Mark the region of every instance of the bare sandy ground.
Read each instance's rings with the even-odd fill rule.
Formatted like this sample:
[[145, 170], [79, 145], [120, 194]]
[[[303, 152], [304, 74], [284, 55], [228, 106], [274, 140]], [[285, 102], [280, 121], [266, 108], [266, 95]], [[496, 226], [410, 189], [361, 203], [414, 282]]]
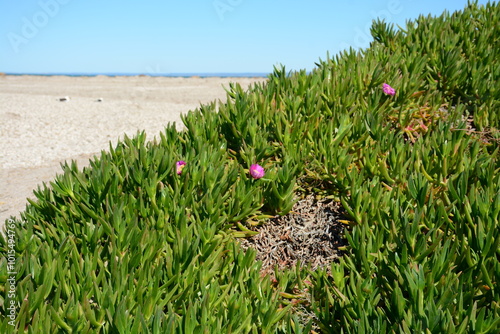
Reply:
[[[90, 77], [42, 76], [0, 76], [0, 230], [2, 230], [5, 220], [13, 216], [20, 217], [19, 212], [24, 210], [28, 198], [33, 198], [33, 190], [44, 182], [50, 182], [61, 170], [60, 164], [65, 161], [76, 160], [81, 168], [88, 164], [89, 159], [102, 150], [108, 150], [110, 141], [113, 145], [125, 134], [131, 136], [144, 129], [150, 139], [158, 135], [168, 123], [175, 122], [178, 129], [182, 129], [180, 115], [196, 108], [201, 104], [217, 100], [226, 101], [226, 93], [223, 87], [229, 87], [229, 82], [238, 82], [245, 88], [254, 83], [265, 80], [265, 78], [174, 78], [139, 76], [133, 77], [108, 77], [104, 76]], [[59, 101], [65, 97], [69, 97], [68, 101]]]

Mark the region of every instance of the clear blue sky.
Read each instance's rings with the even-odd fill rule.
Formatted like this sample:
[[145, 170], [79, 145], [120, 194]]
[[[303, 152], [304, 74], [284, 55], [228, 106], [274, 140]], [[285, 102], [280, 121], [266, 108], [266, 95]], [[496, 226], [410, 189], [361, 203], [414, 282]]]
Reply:
[[[370, 38], [368, 30], [372, 20], [378, 16], [403, 27], [406, 20], [416, 18], [420, 14], [440, 15], [444, 10], [452, 11], [465, 8], [467, 0], [272, 0], [196, 0], [192, 1], [148, 0], [138, 1], [120, 0], [0, 0], [0, 72], [15, 73], [133, 73], [157, 74], [162, 73], [236, 73], [249, 72], [270, 73], [274, 65], [283, 64], [288, 70], [313, 69], [315, 62], [350, 46], [357, 48], [369, 46]], [[483, 5], [489, 1], [478, 1]]]

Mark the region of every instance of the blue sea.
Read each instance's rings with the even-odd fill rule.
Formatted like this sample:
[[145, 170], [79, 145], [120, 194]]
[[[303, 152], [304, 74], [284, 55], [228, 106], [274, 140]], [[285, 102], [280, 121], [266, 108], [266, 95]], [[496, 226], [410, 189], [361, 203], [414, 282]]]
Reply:
[[236, 77], [234, 78], [242, 77], [240, 78], [246, 77], [250, 78], [255, 77], [267, 77], [270, 73], [246, 72], [241, 73], [159, 73], [161, 74], [156, 73], [152, 74], [148, 73], [4, 73], [10, 75], [26, 75], [49, 76], [61, 76], [84, 77], [92, 77], [100, 75], [109, 76], [140, 76], [163, 77], [181, 77], [185, 78], [196, 77], [208, 78], [213, 77]]

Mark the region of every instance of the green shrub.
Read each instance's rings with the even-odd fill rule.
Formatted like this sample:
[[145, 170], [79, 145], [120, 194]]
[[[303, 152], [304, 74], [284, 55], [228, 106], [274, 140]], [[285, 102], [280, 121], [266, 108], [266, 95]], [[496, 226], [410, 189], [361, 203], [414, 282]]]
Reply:
[[[500, 6], [494, 2], [482, 7], [472, 2], [462, 11], [437, 17], [420, 17], [399, 31], [379, 20], [372, 25], [374, 41], [366, 51], [349, 50], [320, 62], [311, 73], [276, 68], [265, 84], [257, 84], [244, 92], [238, 84], [229, 86], [225, 103], [204, 105], [182, 117], [187, 130], [178, 133], [172, 124], [154, 141], [147, 141], [144, 133], [125, 139], [93, 160], [90, 167], [80, 170], [74, 163], [66, 164], [52, 183], [35, 191], [36, 196], [16, 223], [13, 247], [8, 235], [0, 237], [2, 253], [15, 248], [16, 294], [12, 299], [2, 287], [0, 326], [2, 332], [52, 333], [56, 332], [95, 333], [306, 333], [312, 331], [327, 333], [464, 333], [497, 333], [500, 329], [499, 260], [500, 165], [499, 158], [499, 30]], [[255, 235], [255, 226], [266, 223], [266, 217], [288, 214], [299, 195], [307, 193], [340, 201], [349, 216], [346, 254], [328, 267], [315, 270], [299, 266], [263, 278], [254, 251], [243, 252], [235, 238]], [[265, 176], [256, 180], [248, 174], [252, 163], [265, 167]], [[17, 316], [15, 328], [9, 325], [8, 306], [14, 300]], [[0, 281], [7, 288], [6, 258], [2, 258]], [[394, 94], [382, 90], [384, 82], [394, 88]], [[183, 170], [177, 170], [177, 161], [186, 161]]]

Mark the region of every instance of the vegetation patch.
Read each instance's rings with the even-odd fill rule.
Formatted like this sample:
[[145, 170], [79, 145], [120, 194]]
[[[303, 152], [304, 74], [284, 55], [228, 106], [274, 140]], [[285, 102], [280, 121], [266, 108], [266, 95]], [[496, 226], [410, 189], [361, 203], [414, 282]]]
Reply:
[[[7, 225], [15, 227], [0, 236], [0, 248], [7, 256], [0, 258], [0, 333], [377, 333], [500, 333], [500, 214], [500, 82], [500, 5], [494, 2], [483, 6], [471, 2], [464, 10], [435, 17], [420, 17], [399, 30], [381, 20], [372, 24], [373, 43], [365, 50], [348, 50], [319, 62], [311, 73], [276, 68], [265, 83], [256, 84], [246, 91], [236, 84], [227, 88], [227, 100], [204, 105], [182, 117], [186, 130], [180, 133], [170, 124], [158, 138], [148, 141], [144, 133], [125, 139], [93, 159], [89, 168], [79, 169], [75, 163], [64, 164], [62, 173], [49, 184], [37, 189], [21, 218]], [[304, 238], [309, 232], [316, 237], [314, 244]], [[273, 247], [282, 241], [283, 249], [272, 253]], [[335, 231], [339, 223], [346, 226], [342, 234]], [[297, 259], [309, 264], [289, 267]], [[261, 275], [277, 262], [271, 275]], [[297, 202], [300, 193], [307, 200]], [[317, 223], [310, 224], [311, 213]]]

